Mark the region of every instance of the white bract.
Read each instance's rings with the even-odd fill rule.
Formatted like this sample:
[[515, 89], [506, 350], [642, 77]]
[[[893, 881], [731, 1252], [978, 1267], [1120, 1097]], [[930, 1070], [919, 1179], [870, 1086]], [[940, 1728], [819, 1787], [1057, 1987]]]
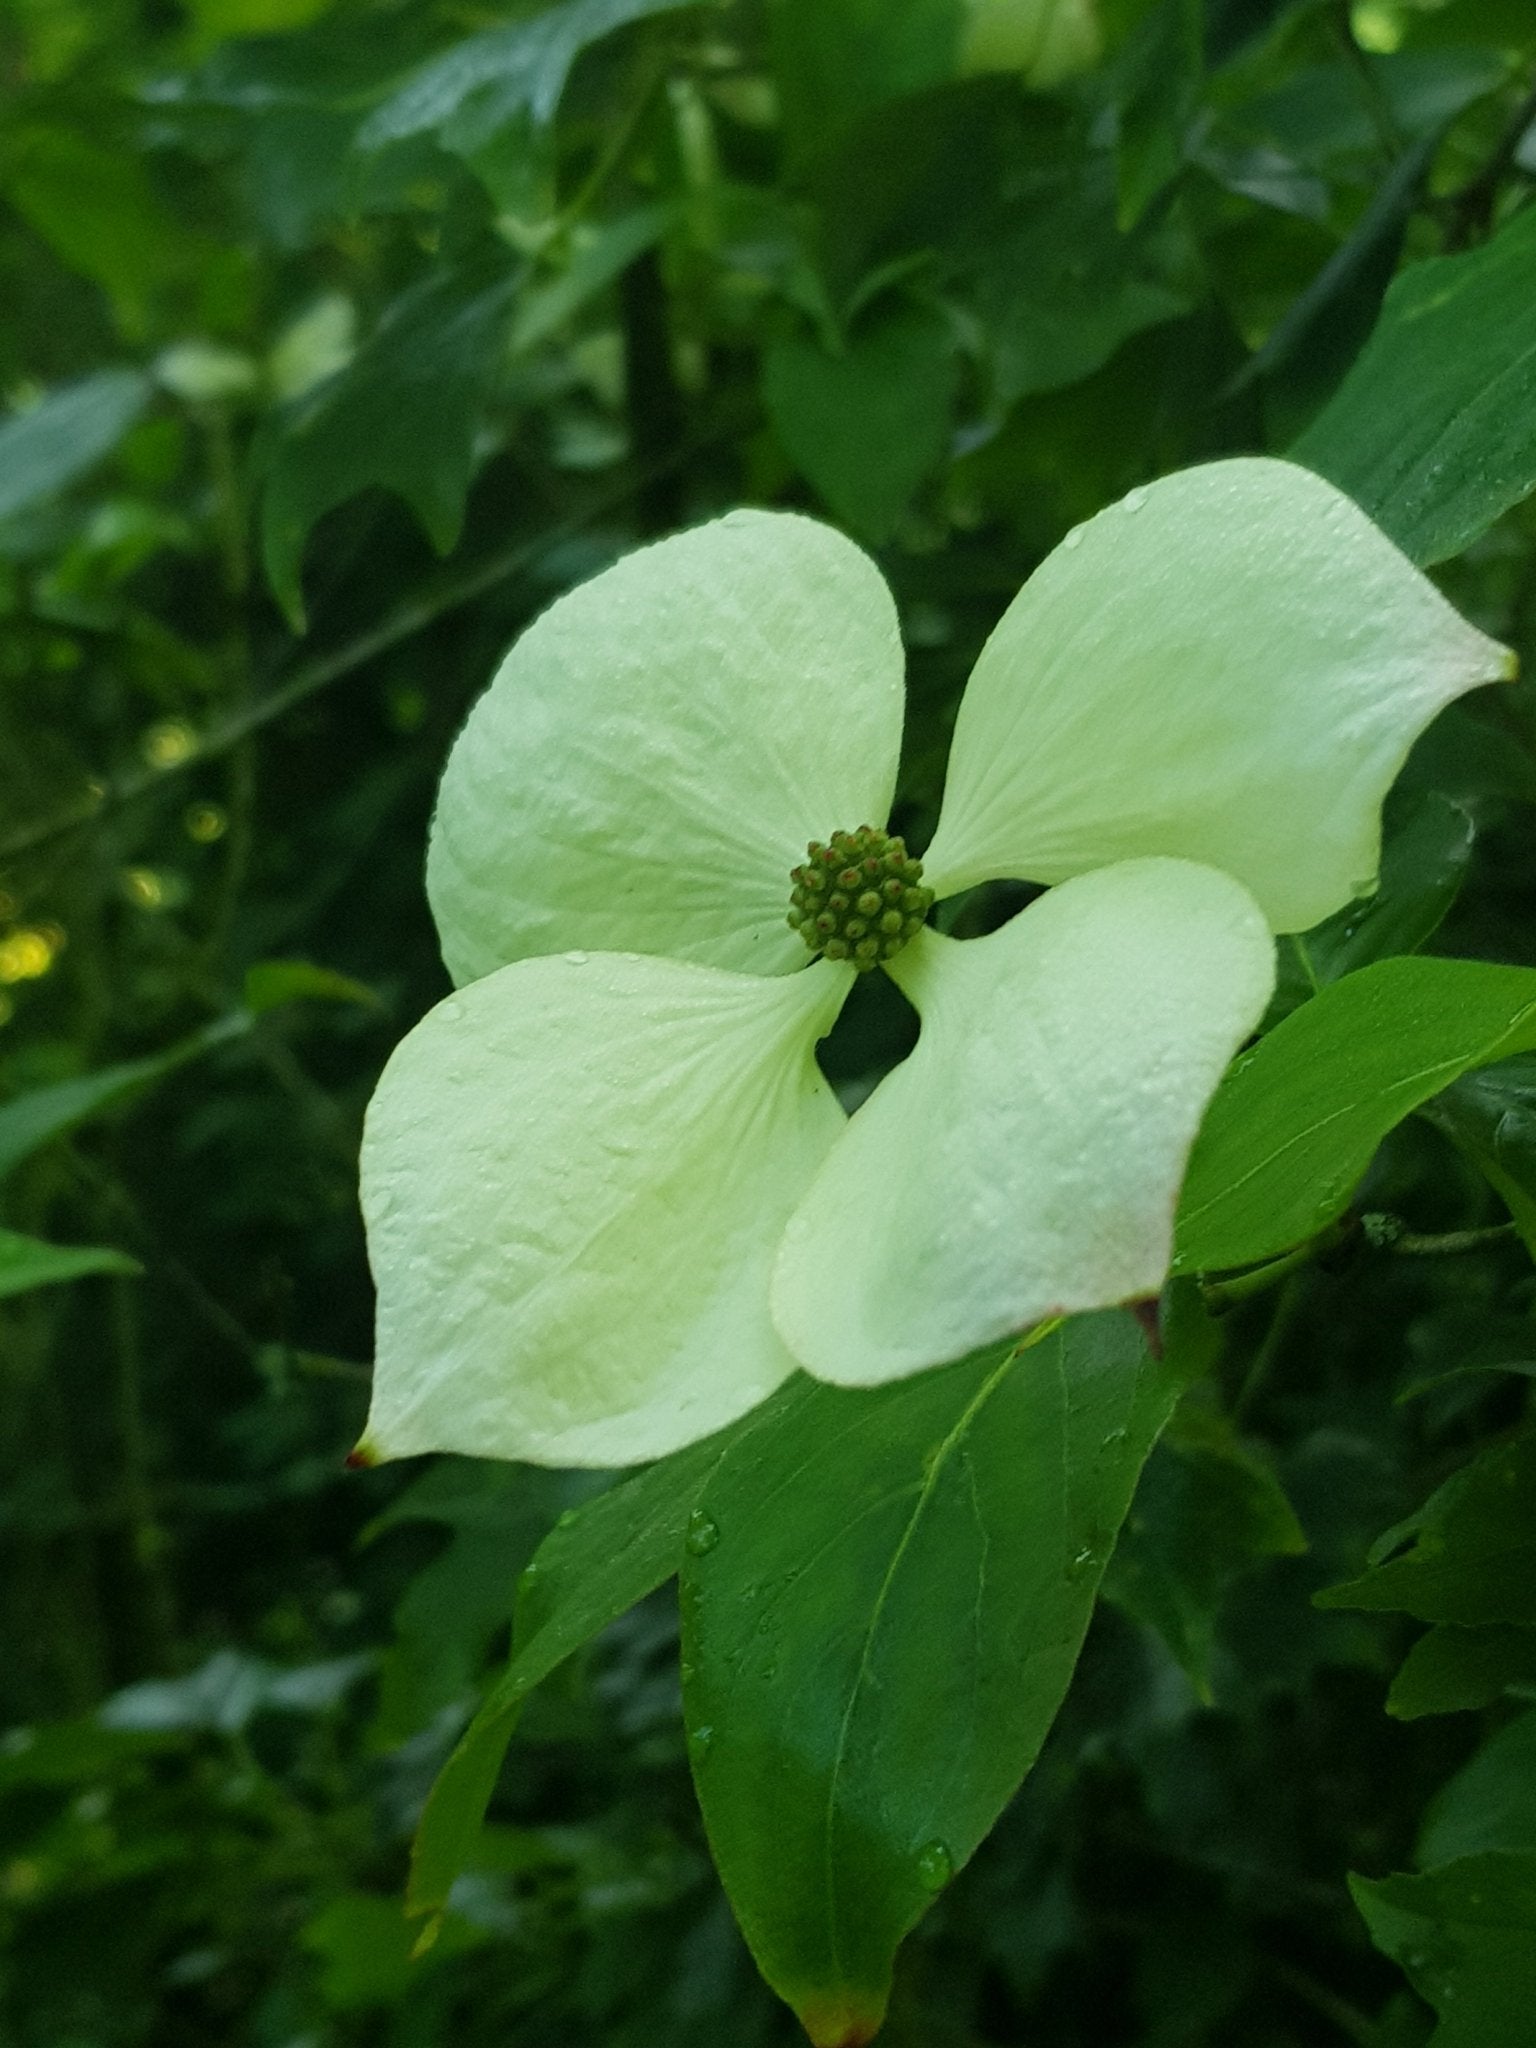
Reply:
[[791, 870], [811, 840], [885, 821], [895, 786], [903, 707], [902, 655], [891, 596], [872, 562], [838, 533], [799, 515], [741, 511], [633, 554], [555, 604], [516, 644], [460, 734], [444, 774], [428, 860], [428, 892], [457, 988], [397, 1048], [371, 1104], [363, 1152], [363, 1200], [379, 1294], [377, 1372], [365, 1456], [433, 1450], [608, 1467], [656, 1457], [731, 1422], [799, 1366], [829, 1381], [868, 1386], [955, 1358], [1050, 1316], [1153, 1296], [1166, 1276], [1178, 1186], [1207, 1099], [1272, 992], [1273, 933], [1304, 929], [1373, 886], [1382, 800], [1413, 739], [1446, 702], [1513, 669], [1347, 499], [1307, 470], [1245, 458], [1196, 468], [1134, 493], [1068, 536], [1022, 590], [981, 653], [958, 717], [943, 809], [923, 876], [942, 898], [993, 877], [1057, 885], [990, 937], [961, 943], [925, 928], [887, 964], [922, 1019], [918, 1047], [847, 1119], [813, 1057], [856, 976], [849, 963], [815, 959], [787, 923]]

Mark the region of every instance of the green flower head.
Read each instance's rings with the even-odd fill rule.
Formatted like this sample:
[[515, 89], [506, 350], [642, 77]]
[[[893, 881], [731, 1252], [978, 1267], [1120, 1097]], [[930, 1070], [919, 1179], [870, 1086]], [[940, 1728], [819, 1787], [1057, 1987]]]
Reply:
[[[428, 860], [428, 891], [456, 989], [395, 1050], [368, 1113], [362, 1195], [379, 1292], [377, 1373], [366, 1451], [377, 1458], [437, 1449], [566, 1464], [617, 1465], [653, 1458], [730, 1423], [798, 1367], [841, 1384], [872, 1385], [950, 1360], [1053, 1315], [1147, 1298], [1165, 1279], [1180, 1179], [1208, 1097], [1271, 994], [1274, 933], [1306, 929], [1373, 883], [1382, 800], [1414, 737], [1446, 702], [1512, 667], [1340, 493], [1283, 461], [1240, 459], [1195, 468], [1134, 493], [1068, 536], [1023, 588], [982, 651], [958, 715], [941, 818], [921, 870], [885, 831], [899, 756], [904, 688], [896, 614], [880, 573], [848, 539], [800, 515], [741, 511], [634, 553], [553, 605], [516, 644], [458, 738], [443, 778]], [[879, 961], [920, 1013], [918, 1046], [847, 1118], [813, 1057], [861, 969]], [[993, 877], [1055, 885], [996, 933], [961, 944], [919, 922], [929, 903]]]

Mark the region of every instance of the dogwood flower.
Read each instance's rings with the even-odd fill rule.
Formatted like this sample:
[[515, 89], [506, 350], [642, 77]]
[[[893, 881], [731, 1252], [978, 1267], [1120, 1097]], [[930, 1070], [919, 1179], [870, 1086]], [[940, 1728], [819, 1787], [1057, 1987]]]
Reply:
[[[376, 1382], [364, 1457], [439, 1450], [602, 1467], [654, 1458], [740, 1417], [795, 1369], [862, 1387], [949, 1361], [1051, 1316], [1153, 1296], [1167, 1273], [1178, 1187], [1206, 1102], [1272, 993], [1274, 934], [1306, 929], [1374, 884], [1383, 797], [1416, 734], [1459, 693], [1512, 672], [1512, 657], [1465, 622], [1353, 504], [1313, 474], [1280, 461], [1241, 458], [1195, 468], [1135, 492], [1070, 534], [1024, 586], [982, 651], [958, 714], [940, 821], [923, 865], [885, 834], [903, 726], [902, 658], [894, 605], [874, 564], [839, 533], [797, 514], [740, 511], [636, 552], [555, 603], [514, 646], [451, 750], [430, 838], [427, 889], [456, 990], [410, 1032], [389, 1062], [367, 1116], [361, 1186], [379, 1298]], [[814, 1049], [872, 959], [898, 982], [921, 1017], [916, 1048], [848, 1118], [818, 1070]], [[995, 933], [962, 943], [920, 922], [927, 903], [996, 877], [1053, 886]]]

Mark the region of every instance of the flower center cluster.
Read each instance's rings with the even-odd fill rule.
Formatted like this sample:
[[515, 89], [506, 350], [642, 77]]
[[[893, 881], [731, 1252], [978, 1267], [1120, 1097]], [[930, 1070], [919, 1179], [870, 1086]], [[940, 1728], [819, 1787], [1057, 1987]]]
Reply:
[[809, 842], [807, 862], [791, 870], [793, 886], [788, 920], [812, 950], [834, 960], [847, 960], [864, 972], [898, 953], [923, 925], [935, 892], [921, 886], [922, 862], [908, 855], [902, 839], [865, 825], [855, 831], [834, 831], [828, 844]]

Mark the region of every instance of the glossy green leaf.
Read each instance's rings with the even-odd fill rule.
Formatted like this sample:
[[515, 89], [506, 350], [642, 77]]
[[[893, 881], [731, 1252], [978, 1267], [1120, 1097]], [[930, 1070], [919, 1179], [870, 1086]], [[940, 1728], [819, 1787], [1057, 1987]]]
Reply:
[[0, 518], [8, 517], [65, 489], [111, 452], [142, 412], [150, 397], [150, 381], [135, 369], [107, 369], [51, 391], [33, 408], [8, 418], [0, 428]]
[[[705, 1481], [723, 1453], [723, 1436], [702, 1441], [641, 1471], [562, 1517], [540, 1546], [519, 1581], [511, 1661], [484, 1701], [439, 1776], [423, 1811], [413, 1849], [407, 1911], [424, 1916], [441, 1916], [451, 1887], [476, 1843], [506, 1750], [527, 1695], [562, 1662], [677, 1571], [690, 1515]], [[759, 1413], [769, 1415], [785, 1397], [782, 1393]], [[758, 1416], [739, 1427], [756, 1428]]]
[[323, 514], [369, 486], [393, 490], [411, 505], [438, 551], [445, 554], [457, 539], [473, 465], [474, 437], [484, 398], [504, 348], [518, 276], [511, 270], [488, 277], [446, 269], [430, 274], [396, 301], [375, 333], [341, 371], [297, 399], [272, 430], [261, 518], [263, 556], [271, 585], [297, 628], [305, 623], [300, 567], [307, 534]]
[[125, 1254], [109, 1248], [53, 1245], [7, 1230], [0, 1230], [0, 1298], [98, 1273], [133, 1275], [142, 1270], [136, 1261]]
[[1202, 1696], [1209, 1698], [1211, 1658], [1223, 1602], [1237, 1579], [1267, 1557], [1299, 1554], [1306, 1549], [1306, 1540], [1281, 1486], [1267, 1464], [1214, 1411], [1185, 1404], [1148, 1461], [1105, 1581], [1105, 1598], [1157, 1631]]
[[1173, 1368], [1149, 1361], [1132, 1319], [1113, 1312], [1060, 1326], [1030, 1349], [994, 1348], [961, 1364], [867, 1392], [807, 1384], [731, 1445], [701, 1492], [683, 1575], [684, 1700], [694, 1772], [717, 1865], [759, 1967], [822, 2048], [867, 2041], [881, 2023], [896, 1945], [983, 1838], [1037, 1754], [1065, 1690], [1136, 1475], [1178, 1392]]
[[1179, 1215], [1177, 1265], [1183, 1269], [1228, 1269], [1262, 1259], [1312, 1236], [1343, 1211], [1381, 1139], [1403, 1118], [1466, 1071], [1536, 1046], [1536, 971], [1453, 959], [1386, 959], [1325, 989], [1239, 1058], [1214, 1099], [1192, 1154]]
[[1532, 2009], [1536, 2009], [1536, 1853], [1493, 1852], [1459, 1860], [1421, 1876], [1394, 1875], [1377, 1882], [1353, 1876], [1350, 1889], [1377, 1946], [1398, 1962], [1441, 2019], [1430, 2048], [1529, 2048]]
[[1437, 1490], [1416, 1514], [1381, 1538], [1364, 1575], [1328, 1588], [1317, 1596], [1320, 1606], [1410, 1613], [1420, 1620], [1468, 1625], [1536, 1624], [1536, 1430], [1531, 1429], [1474, 1459]]
[[1507, 1625], [1472, 1627], [1444, 1624], [1432, 1628], [1414, 1645], [1394, 1679], [1387, 1701], [1388, 1712], [1403, 1720], [1435, 1714], [1473, 1710], [1492, 1705], [1512, 1689], [1524, 1697], [1536, 1697], [1536, 1629]]
[[1536, 1712], [1528, 1712], [1495, 1731], [1429, 1802], [1416, 1847], [1416, 1862], [1425, 1870], [1471, 1855], [1497, 1850], [1536, 1852]]
[[842, 522], [876, 545], [888, 541], [920, 482], [937, 464], [948, 442], [958, 369], [949, 323], [936, 313], [910, 308], [868, 318], [839, 355], [806, 338], [787, 339], [770, 347], [764, 358], [763, 394], [770, 421], [788, 453]]
[[1348, 491], [1417, 562], [1435, 562], [1459, 552], [1536, 486], [1536, 209], [1524, 208], [1481, 248], [1412, 265], [1391, 284], [1377, 328], [1339, 390], [1290, 452]]
[[120, 1064], [28, 1092], [0, 1104], [0, 1179], [36, 1149], [129, 1097], [207, 1051], [250, 1028], [250, 1015], [239, 1011], [185, 1038], [162, 1053]]

